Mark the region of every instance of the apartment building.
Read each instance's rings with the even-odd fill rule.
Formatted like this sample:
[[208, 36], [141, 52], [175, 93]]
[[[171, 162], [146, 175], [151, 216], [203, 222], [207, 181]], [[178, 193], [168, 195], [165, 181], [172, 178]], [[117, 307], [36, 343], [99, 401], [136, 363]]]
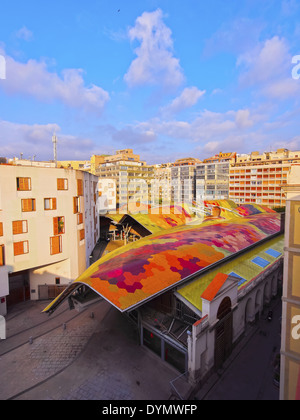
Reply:
[[97, 177], [85, 172], [68, 169], [31, 166], [0, 165], [0, 314], [5, 314], [8, 306], [23, 301], [32, 299], [53, 298], [71, 281], [75, 280], [89, 265], [89, 257], [100, 235], [100, 231], [97, 204]]
[[151, 202], [151, 181], [154, 175], [154, 167], [146, 164], [146, 162], [140, 160], [139, 155], [134, 155], [132, 149], [125, 149], [116, 152], [116, 155], [105, 157], [103, 163], [100, 163], [95, 169], [95, 173], [99, 178], [99, 194], [101, 198], [100, 210], [103, 212], [108, 211], [115, 211], [120, 208], [126, 213], [129, 205], [132, 208], [138, 208], [141, 203], [147, 204]]
[[197, 164], [201, 163], [200, 159], [192, 158], [185, 158], [183, 159], [179, 159], [175, 161], [171, 170], [171, 184], [172, 188], [171, 201], [182, 203], [192, 203], [195, 198], [196, 193], [196, 189], [195, 174]]
[[85, 160], [77, 161], [71, 160], [69, 161], [57, 161], [57, 162], [56, 166], [59, 168], [66, 168], [91, 172], [91, 161], [89, 160]]
[[274, 208], [279, 207], [284, 207], [286, 203], [286, 199], [285, 194], [281, 187], [286, 185], [289, 172], [292, 164], [300, 162], [300, 151], [292, 152], [286, 149], [279, 149], [275, 152], [266, 152], [262, 154], [258, 152], [254, 152], [248, 155], [241, 155], [236, 157], [236, 162], [231, 164], [230, 172], [229, 199], [233, 200], [239, 205], [252, 203], [264, 205]]
[[154, 165], [154, 170], [153, 179], [151, 182], [151, 196], [152, 204], [155, 206], [162, 204], [169, 205], [171, 200], [171, 170], [173, 166], [173, 163], [163, 163]]
[[282, 320], [281, 343], [280, 385], [280, 400], [300, 400], [300, 283], [299, 279], [300, 261], [300, 165], [294, 165], [291, 169], [287, 182], [284, 188], [287, 196], [285, 233], [283, 291], [282, 304]]
[[196, 200], [198, 204], [204, 200], [213, 200], [228, 199], [229, 195], [229, 178], [230, 162], [216, 162], [214, 163], [204, 163], [196, 166], [195, 174], [196, 180]]
[[195, 177], [196, 179], [196, 199], [197, 203], [201, 203], [204, 200], [213, 200], [228, 199], [229, 195], [229, 176], [230, 164], [235, 162], [236, 157], [236, 153], [220, 153], [204, 160], [201, 164], [196, 165]]

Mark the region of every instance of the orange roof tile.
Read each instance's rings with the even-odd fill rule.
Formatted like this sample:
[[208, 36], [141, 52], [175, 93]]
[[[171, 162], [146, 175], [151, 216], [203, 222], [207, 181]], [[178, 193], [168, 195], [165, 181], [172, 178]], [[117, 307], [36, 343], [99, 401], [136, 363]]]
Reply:
[[206, 300], [211, 301], [212, 301], [227, 279], [228, 278], [228, 274], [218, 273], [210, 284], [203, 293], [201, 297]]

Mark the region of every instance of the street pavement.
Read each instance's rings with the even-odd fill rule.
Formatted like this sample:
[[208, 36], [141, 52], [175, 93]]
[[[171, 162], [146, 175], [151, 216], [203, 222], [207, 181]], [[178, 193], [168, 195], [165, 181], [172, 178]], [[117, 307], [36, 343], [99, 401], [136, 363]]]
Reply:
[[[15, 399], [24, 400], [167, 400], [170, 396], [170, 381], [178, 376], [178, 372], [158, 359], [151, 353], [139, 345], [137, 331], [131, 322], [104, 300], [92, 305], [82, 313], [62, 309], [57, 319], [58, 326], [54, 328], [51, 320], [51, 331], [47, 333], [44, 324], [27, 331], [28, 338], [26, 344], [22, 333], [21, 346], [8, 350], [10, 331], [20, 331], [16, 324], [24, 325], [23, 318], [33, 319], [35, 314], [39, 324], [46, 315], [40, 313], [47, 303], [38, 302], [33, 306], [28, 303], [30, 316], [26, 315], [27, 311], [7, 317], [8, 339], [0, 342], [0, 369], [1, 373], [0, 400]], [[16, 347], [16, 335], [11, 337]], [[65, 316], [67, 322], [62, 322]], [[32, 335], [32, 343], [29, 342]]]
[[[274, 374], [274, 361], [277, 354], [280, 353], [281, 340], [281, 324], [282, 304], [281, 299], [277, 298], [276, 300], [271, 302], [271, 307], [265, 309], [263, 314], [257, 324], [248, 327], [245, 335], [229, 359], [224, 365], [224, 369], [213, 375], [196, 395], [196, 398], [200, 400], [252, 400], [279, 401], [279, 388], [273, 384]], [[273, 309], [273, 317], [272, 321], [267, 321], [267, 314], [269, 309]]]
[[[41, 312], [48, 302], [27, 302], [16, 307], [7, 317], [7, 340], [0, 341], [0, 400], [16, 399], [21, 400], [143, 400], [149, 401], [162, 400], [167, 401], [172, 397], [170, 384], [179, 374], [174, 368], [163, 362], [148, 350], [139, 345], [138, 332], [134, 325], [123, 315], [103, 299], [95, 303], [82, 312], [70, 311], [65, 303], [50, 317]], [[262, 318], [258, 324], [248, 328], [247, 332], [221, 370], [210, 378], [200, 389], [191, 394], [192, 400], [237, 400], [241, 399], [256, 400], [279, 400], [279, 391], [273, 384], [273, 361], [276, 353], [280, 351], [280, 327], [281, 301], [273, 302], [274, 317], [271, 323]]]

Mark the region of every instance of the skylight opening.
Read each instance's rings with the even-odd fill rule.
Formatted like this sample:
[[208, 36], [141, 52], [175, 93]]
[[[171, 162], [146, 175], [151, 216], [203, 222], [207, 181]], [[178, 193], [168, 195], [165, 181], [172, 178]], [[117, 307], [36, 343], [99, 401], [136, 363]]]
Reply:
[[266, 260], [261, 257], [256, 257], [251, 261], [255, 264], [263, 268], [265, 268], [268, 264], [269, 266], [270, 262]]
[[235, 277], [239, 279], [238, 286], [240, 286], [246, 282], [247, 280], [238, 275], [234, 272], [232, 272], [228, 275], [231, 276]]
[[275, 258], [277, 258], [281, 255], [283, 255], [278, 251], [275, 250], [271, 248], [267, 250], [266, 249], [265, 253]]

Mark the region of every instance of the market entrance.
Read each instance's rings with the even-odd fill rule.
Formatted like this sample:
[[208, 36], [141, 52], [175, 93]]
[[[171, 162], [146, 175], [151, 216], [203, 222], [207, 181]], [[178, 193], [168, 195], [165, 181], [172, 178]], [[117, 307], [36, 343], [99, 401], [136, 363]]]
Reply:
[[231, 353], [232, 349], [233, 325], [233, 318], [231, 308], [231, 301], [229, 297], [225, 297], [221, 303], [218, 310], [217, 317], [219, 321], [215, 329], [215, 368], [218, 369], [223, 365], [224, 361], [228, 358]]

